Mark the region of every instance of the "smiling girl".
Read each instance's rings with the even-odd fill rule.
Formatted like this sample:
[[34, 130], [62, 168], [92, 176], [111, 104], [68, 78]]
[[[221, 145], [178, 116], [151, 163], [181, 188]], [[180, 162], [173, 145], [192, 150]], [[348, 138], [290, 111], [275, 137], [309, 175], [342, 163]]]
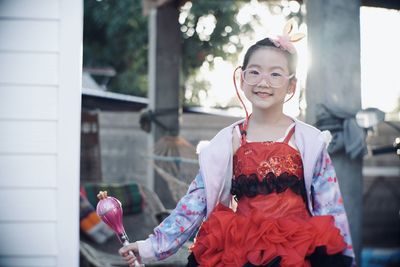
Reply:
[[237, 68], [240, 73], [240, 86], [252, 106], [252, 114], [241, 120], [221, 130], [199, 154], [200, 171], [190, 186], [188, 191], [168, 218], [163, 221], [146, 240], [138, 241], [120, 249], [120, 253], [131, 265], [136, 257], [128, 254], [130, 249], [144, 262], [163, 259], [175, 253], [184, 242], [200, 227], [189, 257], [188, 266], [279, 266], [283, 267], [316, 266], [332, 267], [355, 266], [354, 256], [347, 219], [334, 168], [327, 152], [327, 144], [321, 131], [283, 113], [283, 106], [287, 96], [293, 96], [296, 86], [295, 70], [297, 55], [292, 42], [303, 38], [298, 34], [290, 35], [293, 25], [289, 24], [285, 28], [284, 35], [277, 38], [266, 38], [251, 46], [245, 56], [242, 66]]

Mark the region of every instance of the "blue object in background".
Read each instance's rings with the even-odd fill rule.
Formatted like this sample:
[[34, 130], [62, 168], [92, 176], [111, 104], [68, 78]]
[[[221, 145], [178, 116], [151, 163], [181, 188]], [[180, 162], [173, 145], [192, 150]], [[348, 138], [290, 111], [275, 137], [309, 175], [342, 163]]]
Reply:
[[400, 267], [400, 248], [364, 248], [362, 251], [362, 267]]

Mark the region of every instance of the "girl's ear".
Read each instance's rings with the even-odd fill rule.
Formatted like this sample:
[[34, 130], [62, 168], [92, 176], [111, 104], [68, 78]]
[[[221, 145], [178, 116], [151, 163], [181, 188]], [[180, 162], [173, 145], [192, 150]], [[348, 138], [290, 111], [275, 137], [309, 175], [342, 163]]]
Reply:
[[289, 84], [287, 94], [293, 94], [295, 91], [297, 83], [297, 79], [296, 78], [292, 78], [289, 82]]

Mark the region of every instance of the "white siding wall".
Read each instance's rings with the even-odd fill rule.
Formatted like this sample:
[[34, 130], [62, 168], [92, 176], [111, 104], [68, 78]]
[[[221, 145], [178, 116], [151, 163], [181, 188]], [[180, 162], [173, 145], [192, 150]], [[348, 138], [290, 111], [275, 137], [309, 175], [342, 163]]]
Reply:
[[79, 258], [78, 212], [79, 166], [81, 82], [81, 56], [83, 17], [83, 0], [0, 0], [0, 197], [0, 266], [78, 266]]

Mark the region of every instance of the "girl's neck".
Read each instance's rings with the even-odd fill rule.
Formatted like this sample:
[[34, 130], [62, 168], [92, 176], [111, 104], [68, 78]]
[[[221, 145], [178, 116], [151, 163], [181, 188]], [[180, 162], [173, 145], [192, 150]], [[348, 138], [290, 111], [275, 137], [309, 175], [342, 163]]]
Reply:
[[282, 109], [276, 108], [278, 109], [270, 109], [266, 110], [254, 109], [252, 113], [251, 118], [252, 124], [261, 125], [276, 125], [283, 124], [287, 123], [287, 116], [283, 113]]

